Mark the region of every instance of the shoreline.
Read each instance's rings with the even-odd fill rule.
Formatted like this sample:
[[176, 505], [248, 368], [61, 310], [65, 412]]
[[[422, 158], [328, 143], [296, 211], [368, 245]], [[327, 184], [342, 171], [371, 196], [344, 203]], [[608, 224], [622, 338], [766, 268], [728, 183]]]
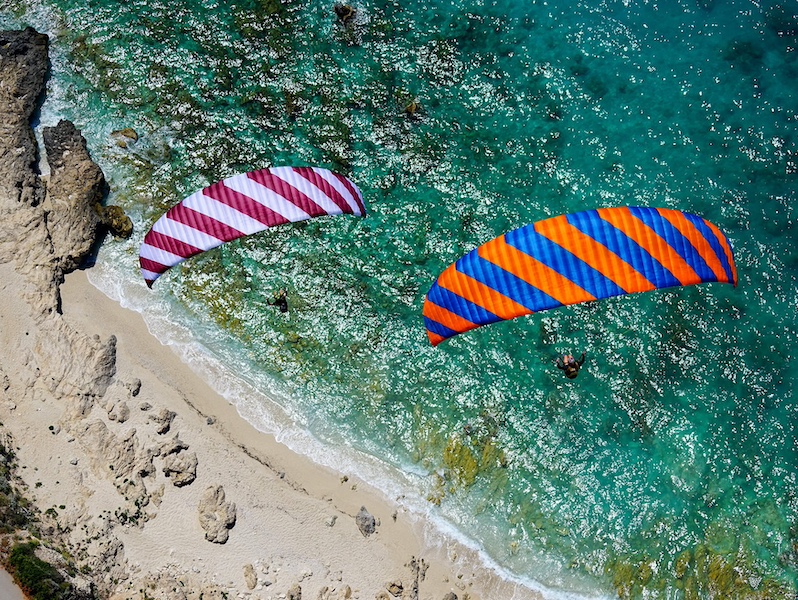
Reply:
[[[152, 331], [162, 325], [163, 315], [150, 323], [142, 312], [122, 292], [107, 281], [107, 273], [102, 272], [96, 280], [91, 268], [69, 276], [65, 285], [66, 295], [84, 295], [86, 301], [76, 302], [80, 307], [99, 304], [92, 291], [96, 291], [101, 303], [110, 302], [113, 312], [133, 313], [155, 345], [168, 351], [209, 393], [197, 396], [198, 402], [183, 396], [184, 403], [203, 419], [212, 419], [232, 444], [265, 467], [277, 473], [296, 489], [329, 502], [353, 519], [362, 503], [359, 493], [364, 492], [368, 508], [383, 525], [388, 521], [405, 521], [411, 539], [403, 539], [399, 544], [419, 544], [419, 557], [447, 564], [440, 579], [452, 592], [471, 599], [505, 597], [518, 599], [579, 600], [609, 599], [598, 592], [574, 591], [547, 588], [533, 580], [527, 581], [500, 566], [471, 540], [442, 517], [427, 514], [435, 509], [422, 495], [410, 500], [405, 494], [411, 476], [370, 456], [351, 450], [330, 449], [293, 423], [278, 402], [268, 398], [267, 393], [258, 391], [249, 383], [238, 381], [235, 375], [222, 373], [216, 358], [206, 357], [203, 346], [193, 347], [192, 334], [182, 328], [162, 339]], [[266, 400], [278, 416], [270, 414], [261, 422], [262, 413], [246, 415], [247, 410], [257, 409], [261, 400]], [[242, 394], [257, 394], [258, 400], [239, 406], [235, 400]], [[112, 333], [113, 327], [103, 327], [100, 336]], [[379, 511], [371, 511], [372, 505], [383, 505]], [[323, 478], [315, 477], [315, 472], [323, 472]]]
[[[147, 585], [170, 585], [177, 580], [188, 589], [207, 590], [209, 585], [244, 598], [275, 599], [298, 584], [312, 598], [388, 598], [388, 586], [398, 583], [404, 591], [400, 598], [540, 599], [546, 596], [506, 580], [482, 564], [475, 551], [453, 542], [435, 548], [436, 536], [427, 540], [425, 516], [408, 513], [404, 506], [358, 478], [336, 472], [290, 450], [271, 435], [257, 430], [239, 415], [235, 407], [209, 387], [170, 347], [162, 345], [149, 331], [141, 315], [123, 307], [91, 284], [83, 270], [68, 274], [60, 287], [62, 320], [67, 327], [96, 341], [115, 336], [116, 371], [103, 399], [96, 398], [92, 409], [76, 408], [38, 391], [25, 400], [0, 402], [0, 419], [14, 437], [20, 472], [36, 505], [43, 511], [51, 507], [57, 512], [55, 529], [68, 532], [61, 540], [80, 558], [106, 566], [111, 558], [112, 600], [121, 600]], [[160, 469], [144, 478], [147, 499], [142, 518], [132, 524], [118, 517], [133, 511], [108, 471], [128, 439], [139, 454], [165, 454], [159, 449], [175, 440], [197, 455], [196, 481], [177, 488]], [[26, 287], [10, 264], [2, 264], [0, 299], [5, 347], [14, 350], [11, 338], [34, 341], [34, 350], [49, 332], [27, 313], [19, 294]], [[237, 518], [224, 545], [206, 541], [196, 512], [205, 488], [222, 485], [228, 502], [236, 503]], [[169, 431], [146, 438], [156, 412], [166, 410], [175, 412]], [[101, 421], [109, 432], [119, 431], [107, 445], [81, 439]], [[367, 536], [360, 532], [355, 520], [362, 506], [376, 519], [375, 532]], [[3, 369], [11, 379], [25, 374], [13, 371], [13, 360], [4, 360]], [[99, 533], [110, 540], [105, 548], [94, 548]], [[120, 418], [122, 402], [127, 403], [128, 418]], [[140, 380], [140, 389], [134, 397], [128, 390]]]

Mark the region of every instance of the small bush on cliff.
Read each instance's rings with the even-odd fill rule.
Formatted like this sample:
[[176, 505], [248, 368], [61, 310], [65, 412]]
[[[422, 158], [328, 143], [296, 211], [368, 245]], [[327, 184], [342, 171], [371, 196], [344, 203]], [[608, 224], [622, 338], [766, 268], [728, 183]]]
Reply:
[[38, 535], [39, 516], [34, 507], [22, 494], [26, 488], [16, 474], [17, 465], [14, 453], [11, 449], [11, 438], [4, 434], [0, 438], [0, 534], [4, 534], [0, 543], [0, 561], [13, 576], [18, 585], [25, 590], [29, 598], [36, 600], [93, 600], [94, 594], [90, 592], [78, 592], [54, 566], [36, 556], [35, 552], [38, 542], [16, 543], [8, 553], [9, 544], [13, 538], [10, 534], [27, 531]]
[[69, 597], [62, 594], [69, 591], [69, 586], [65, 583], [63, 578], [55, 568], [35, 555], [36, 543], [25, 543], [14, 546], [9, 557], [9, 567], [12, 571], [17, 581], [24, 590], [36, 600], [51, 600]]
[[19, 494], [12, 483], [15, 478], [13, 472], [15, 464], [15, 455], [11, 449], [0, 443], [0, 533], [10, 533], [27, 526], [31, 519], [30, 507], [28, 501]]

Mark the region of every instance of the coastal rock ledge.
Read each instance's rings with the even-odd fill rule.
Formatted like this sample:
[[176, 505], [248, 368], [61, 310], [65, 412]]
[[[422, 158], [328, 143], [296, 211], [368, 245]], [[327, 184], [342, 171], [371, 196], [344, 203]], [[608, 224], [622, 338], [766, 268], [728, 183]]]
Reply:
[[[196, 476], [198, 460], [177, 437], [164, 443], [162, 436], [180, 416], [160, 406], [157, 428], [139, 411], [132, 416], [128, 405], [151, 404], [138, 399], [142, 381], [121, 377], [117, 368], [117, 337], [111, 334], [106, 339], [78, 330], [62, 312], [60, 291], [66, 275], [81, 266], [111, 226], [102, 220], [112, 214], [121, 233], [129, 232], [129, 219], [117, 209], [101, 206], [108, 187], [101, 169], [90, 157], [85, 139], [70, 120], [41, 129], [49, 175], [39, 173], [39, 148], [30, 122], [43, 97], [49, 65], [47, 37], [29, 28], [21, 31], [0, 31], [0, 291], [4, 295], [0, 307], [0, 444], [3, 457], [11, 456], [22, 465], [16, 485], [33, 505], [14, 524], [24, 527], [0, 538], [0, 561], [15, 572], [10, 550], [22, 543], [53, 568], [50, 584], [69, 587], [68, 598], [128, 598], [126, 589], [148, 587], [152, 597], [159, 597], [158, 589], [174, 589], [177, 573], [145, 573], [136, 575], [126, 556], [125, 533], [155, 518], [169, 480], [176, 487], [188, 486]], [[182, 582], [211, 599], [225, 596], [216, 584]], [[73, 556], [73, 563], [45, 558], [61, 554]]]

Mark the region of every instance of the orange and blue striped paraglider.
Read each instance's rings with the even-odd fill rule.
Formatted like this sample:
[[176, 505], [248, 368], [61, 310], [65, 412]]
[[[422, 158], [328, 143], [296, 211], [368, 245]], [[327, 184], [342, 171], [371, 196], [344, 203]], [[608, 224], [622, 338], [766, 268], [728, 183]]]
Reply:
[[434, 346], [451, 337], [484, 325], [562, 306], [655, 289], [711, 282], [737, 284], [737, 274], [730, 242], [717, 226], [696, 215], [672, 209], [637, 207], [616, 207], [562, 215], [535, 222], [497, 237], [463, 256], [441, 274], [426, 295], [423, 314], [429, 339]]

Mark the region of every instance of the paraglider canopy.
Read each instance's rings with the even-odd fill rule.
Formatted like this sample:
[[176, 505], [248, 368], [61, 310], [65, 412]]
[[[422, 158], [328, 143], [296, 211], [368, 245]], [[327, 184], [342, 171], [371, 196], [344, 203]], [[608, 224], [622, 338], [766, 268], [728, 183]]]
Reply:
[[430, 342], [435, 345], [455, 335], [488, 324], [566, 305], [637, 292], [709, 282], [737, 283], [737, 275], [730, 242], [715, 225], [696, 215], [672, 209], [636, 207], [618, 207], [587, 211], [545, 219], [504, 234], [471, 251], [445, 270], [434, 283], [425, 298], [423, 314]]
[[173, 266], [191, 257], [229, 241], [279, 225], [326, 215], [353, 214], [359, 216], [365, 216], [362, 194], [354, 183], [345, 177], [323, 168], [299, 167], [274, 167], [237, 175], [216, 183], [190, 195], [161, 216], [146, 235], [140, 249], [140, 265], [143, 276], [149, 288], [160, 275]]

